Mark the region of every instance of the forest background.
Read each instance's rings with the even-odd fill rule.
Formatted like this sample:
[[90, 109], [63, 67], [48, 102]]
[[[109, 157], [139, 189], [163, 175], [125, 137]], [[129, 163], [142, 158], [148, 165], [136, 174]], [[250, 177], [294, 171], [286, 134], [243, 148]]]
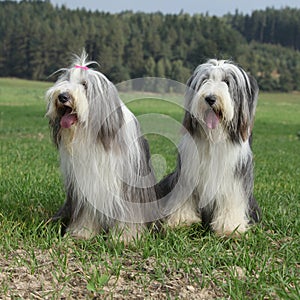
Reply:
[[81, 9], [71, 10], [63, 6], [53, 6], [50, 1], [0, 1], [0, 77], [14, 77], [38, 80], [51, 80], [48, 76], [58, 69], [70, 65], [70, 53], [79, 53], [85, 47], [91, 59], [100, 62], [100, 70], [116, 83], [130, 79], [148, 76], [153, 77], [164, 77], [185, 83], [195, 67], [209, 58], [232, 59], [257, 78], [261, 90], [286, 92], [300, 90], [300, 10], [291, 8], [258, 10], [245, 15], [238, 12], [220, 17], [201, 14], [192, 15], [184, 13], [174, 14], [148, 13], [125, 11], [117, 14]]

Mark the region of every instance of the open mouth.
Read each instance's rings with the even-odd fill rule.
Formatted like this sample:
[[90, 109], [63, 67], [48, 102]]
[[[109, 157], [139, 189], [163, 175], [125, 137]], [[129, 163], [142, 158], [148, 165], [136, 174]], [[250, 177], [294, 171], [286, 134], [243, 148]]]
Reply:
[[206, 110], [204, 116], [204, 121], [206, 125], [209, 129], [213, 129], [217, 128], [217, 127], [220, 122], [221, 119], [222, 121], [222, 116], [221, 112], [219, 112], [212, 108], [210, 108]]
[[60, 124], [62, 128], [69, 128], [77, 122], [78, 118], [77, 119], [77, 114], [73, 111], [71, 107], [67, 106], [63, 106], [60, 110], [60, 112], [59, 112], [61, 116]]

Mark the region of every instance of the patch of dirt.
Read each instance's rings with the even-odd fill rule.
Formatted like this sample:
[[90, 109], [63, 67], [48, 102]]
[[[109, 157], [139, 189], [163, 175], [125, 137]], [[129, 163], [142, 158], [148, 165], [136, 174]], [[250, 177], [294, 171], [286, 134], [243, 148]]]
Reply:
[[123, 299], [167, 299], [171, 298], [184, 299], [214, 299], [224, 296], [213, 283], [205, 284], [207, 288], [201, 288], [200, 284], [195, 284], [195, 276], [200, 283], [203, 279], [200, 269], [193, 269], [192, 276], [181, 269], [177, 270], [166, 269], [160, 280], [155, 279], [154, 272], [155, 258], [142, 259], [138, 257], [131, 259], [127, 257], [123, 258], [121, 270], [114, 270], [114, 265], [109, 258], [103, 258], [106, 264], [100, 265], [88, 259], [84, 263], [78, 259], [71, 249], [68, 253], [63, 253], [58, 262], [56, 252], [54, 256], [52, 251], [42, 251], [38, 249], [32, 249], [30, 253], [20, 249], [5, 256], [1, 254], [0, 261], [0, 299], [10, 299], [14, 298], [29, 299]]

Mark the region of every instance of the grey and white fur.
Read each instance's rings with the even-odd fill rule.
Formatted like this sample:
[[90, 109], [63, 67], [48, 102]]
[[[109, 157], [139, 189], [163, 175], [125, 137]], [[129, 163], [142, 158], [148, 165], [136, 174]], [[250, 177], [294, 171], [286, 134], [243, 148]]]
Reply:
[[61, 170], [67, 195], [65, 203], [52, 219], [62, 218], [67, 225], [67, 231], [73, 236], [80, 238], [89, 238], [101, 232], [110, 230], [122, 233], [121, 237], [125, 242], [136, 237], [151, 221], [157, 219], [156, 198], [154, 189], [155, 179], [149, 161], [150, 157], [148, 143], [142, 136], [138, 121], [121, 100], [115, 87], [103, 74], [89, 67], [93, 62], [88, 62], [86, 53], [84, 51], [81, 56], [76, 56], [71, 67], [59, 70], [62, 74], [54, 85], [47, 92], [46, 97], [48, 101], [47, 112], [54, 142], [59, 150]]
[[259, 221], [260, 215], [260, 210], [253, 194], [253, 157], [251, 147], [252, 131], [258, 94], [258, 87], [254, 78], [246, 73], [242, 68], [230, 61], [212, 59], [197, 67], [188, 81], [185, 99], [185, 112], [183, 123], [185, 130], [178, 148], [178, 161], [176, 170], [161, 181], [157, 188], [158, 197], [163, 199], [162, 212], [166, 217], [168, 225], [173, 226], [202, 222], [220, 235], [240, 234], [246, 231], [251, 223]]

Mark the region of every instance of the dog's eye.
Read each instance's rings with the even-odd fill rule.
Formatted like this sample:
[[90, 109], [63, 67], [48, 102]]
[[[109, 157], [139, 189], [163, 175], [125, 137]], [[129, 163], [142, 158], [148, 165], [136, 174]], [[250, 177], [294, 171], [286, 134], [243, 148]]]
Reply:
[[225, 82], [227, 86], [230, 87], [230, 83], [228, 79], [224, 79], [224, 84]]
[[85, 89], [86, 91], [87, 87], [87, 81], [82, 81], [82, 83], [81, 83]]

